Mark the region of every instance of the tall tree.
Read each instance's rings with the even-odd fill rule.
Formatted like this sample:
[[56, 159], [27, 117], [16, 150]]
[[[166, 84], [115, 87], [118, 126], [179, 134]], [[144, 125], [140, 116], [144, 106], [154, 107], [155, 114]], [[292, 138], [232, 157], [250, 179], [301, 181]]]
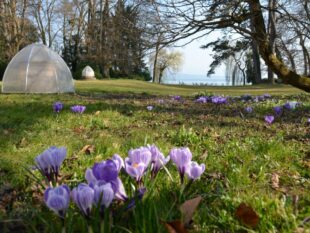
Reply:
[[60, 0], [29, 0], [30, 2], [30, 11], [36, 25], [38, 29], [40, 38], [43, 44], [49, 47], [52, 47], [53, 43], [55, 42], [56, 38], [61, 31], [61, 27], [54, 25], [62, 25], [60, 12], [60, 8], [61, 4]]
[[26, 12], [29, 6], [28, 0], [16, 1], [18, 0], [0, 0], [0, 40], [2, 40], [3, 51], [1, 51], [4, 56], [3, 59], [5, 60], [9, 60], [24, 46], [29, 43], [33, 42], [37, 40], [35, 30], [32, 24], [27, 17]]
[[[195, 0], [191, 1], [183, 0], [166, 0], [154, 1], [161, 9], [162, 16], [170, 19], [173, 18], [174, 22], [168, 21], [173, 30], [169, 31], [170, 35], [170, 42], [186, 38], [190, 36], [199, 36], [206, 35], [214, 30], [226, 28], [230, 28], [237, 32], [243, 36], [252, 38], [257, 44], [260, 55], [270, 69], [285, 83], [290, 84], [305, 91], [310, 92], [310, 78], [294, 71], [289, 68], [289, 66], [279, 59], [274, 51], [270, 48], [270, 41], [264, 16], [266, 8], [268, 11], [268, 6], [263, 6], [259, 0], [247, 0], [215, 1]], [[288, 15], [286, 8], [276, 8], [283, 15]], [[301, 20], [300, 25], [307, 29], [309, 22]], [[296, 22], [299, 20], [290, 15], [290, 20]], [[248, 22], [252, 19], [252, 31]], [[286, 2], [283, 2], [282, 6], [285, 6]]]
[[181, 68], [183, 61], [182, 53], [181, 53], [177, 51], [171, 51], [169, 52], [165, 49], [161, 49], [158, 55], [153, 54], [151, 57], [150, 62], [153, 66], [155, 57], [156, 57], [157, 60], [156, 67], [152, 68], [157, 70], [155, 80], [155, 82], [160, 83], [161, 83], [165, 73], [170, 72], [176, 72]]
[[[278, 0], [268, 0], [268, 9], [269, 7], [268, 14], [268, 30], [269, 44], [270, 50], [274, 55], [275, 51], [275, 43], [277, 34], [276, 31], [276, 23], [277, 19], [276, 18], [276, 14], [277, 4]], [[274, 83], [274, 74], [271, 68], [272, 67], [268, 67], [268, 82], [272, 84]]]

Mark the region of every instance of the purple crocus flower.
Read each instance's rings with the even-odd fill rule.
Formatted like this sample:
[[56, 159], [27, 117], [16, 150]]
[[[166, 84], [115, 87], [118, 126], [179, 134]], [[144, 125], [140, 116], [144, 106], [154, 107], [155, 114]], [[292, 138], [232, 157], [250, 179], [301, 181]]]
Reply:
[[151, 164], [152, 162], [152, 168], [151, 173], [152, 171], [152, 177], [154, 178], [162, 167], [170, 160], [170, 157], [168, 156], [165, 158], [163, 154], [155, 145], [150, 145], [152, 146], [148, 146], [149, 149], [152, 155]]
[[110, 160], [103, 161], [99, 163], [95, 163], [95, 164], [92, 169], [93, 174], [96, 179], [99, 180], [104, 180], [105, 182], [109, 182], [116, 179], [118, 176], [118, 169], [116, 164], [113, 160], [109, 159]]
[[278, 116], [282, 114], [283, 110], [282, 106], [275, 106], [273, 109], [276, 115]]
[[256, 97], [258, 101], [264, 101], [265, 100], [265, 96], [263, 95], [259, 96]]
[[112, 157], [112, 159], [116, 165], [116, 166], [119, 173], [121, 169], [125, 167], [124, 162], [121, 156], [117, 154], [114, 154]]
[[211, 102], [215, 104], [226, 104], [228, 100], [226, 97], [218, 96], [215, 96], [211, 97]]
[[125, 169], [128, 174], [132, 177], [135, 178], [139, 184], [141, 180], [151, 161], [152, 157], [152, 155], [150, 151], [147, 147], [139, 147], [141, 148], [133, 149], [129, 150], [128, 155], [128, 156], [125, 160]]
[[249, 106], [245, 108], [245, 111], [248, 113], [252, 113], [253, 112], [253, 108], [250, 106]]
[[63, 185], [53, 188], [47, 188], [44, 193], [44, 200], [47, 206], [63, 219], [65, 216], [66, 211], [68, 208], [70, 200], [70, 191], [67, 185]]
[[170, 152], [170, 156], [171, 160], [175, 163], [178, 169], [180, 175], [181, 181], [182, 184], [184, 180], [184, 175], [190, 163], [192, 158], [192, 154], [189, 148], [173, 148]]
[[310, 118], [308, 118], [307, 123], [310, 124]]
[[98, 181], [95, 176], [94, 177], [93, 170], [91, 168], [87, 168], [86, 172], [85, 173], [85, 179], [86, 179], [88, 184], [96, 184], [97, 180]]
[[86, 106], [80, 105], [74, 105], [76, 106], [72, 106], [71, 109], [72, 112], [81, 114], [86, 110]]
[[186, 172], [186, 176], [187, 175], [189, 179], [195, 180], [199, 178], [205, 170], [205, 164], [201, 164], [200, 166], [197, 162], [191, 162], [187, 168]]
[[105, 183], [107, 184], [95, 185], [94, 188], [94, 201], [96, 205], [100, 205], [103, 208], [108, 208], [113, 200], [114, 198], [114, 192], [110, 183]]
[[52, 181], [54, 174], [57, 179], [61, 165], [65, 158], [67, 152], [65, 147], [62, 147], [58, 148], [54, 146], [52, 146], [44, 151], [44, 152], [36, 157], [35, 160], [36, 165], [40, 172], [47, 177], [48, 181]]
[[199, 96], [201, 97], [197, 98], [195, 102], [200, 103], [207, 103], [208, 101], [208, 97], [204, 96]]
[[266, 123], [271, 124], [272, 124], [272, 123], [274, 120], [274, 116], [272, 115], [266, 115], [265, 118], [264, 117]]
[[84, 215], [84, 216], [89, 217], [91, 212], [92, 206], [94, 202], [94, 190], [89, 186], [86, 184], [82, 183], [77, 186], [79, 187], [74, 188], [71, 193], [71, 196], [73, 200]]
[[148, 111], [152, 111], [154, 107], [151, 105], [150, 105], [146, 107]]
[[296, 108], [300, 103], [295, 101], [290, 101], [292, 102], [288, 102], [283, 105], [284, 108], [288, 110], [292, 110]]
[[252, 99], [252, 96], [249, 94], [245, 94], [241, 96], [241, 100], [244, 101], [248, 101]]
[[266, 93], [262, 95], [264, 96], [263, 97], [266, 99], [271, 98], [271, 95], [267, 93]]
[[127, 197], [123, 184], [121, 180], [118, 176], [118, 169], [117, 165], [114, 160], [107, 160], [109, 161], [104, 161], [98, 164], [95, 164], [92, 169], [88, 168], [85, 173], [85, 180], [86, 178], [88, 184], [92, 187], [103, 184], [110, 183], [117, 199], [125, 201]]
[[54, 112], [59, 113], [63, 108], [63, 103], [59, 102], [55, 102], [53, 105], [53, 108]]
[[113, 190], [115, 194], [115, 198], [120, 199], [118, 200], [126, 201], [128, 197], [127, 196], [124, 186], [120, 178], [118, 176], [118, 178], [110, 182]]
[[172, 99], [176, 101], [181, 101], [181, 96], [176, 95], [178, 96], [173, 96]]
[[164, 104], [165, 101], [163, 99], [159, 99], [158, 102], [160, 104]]

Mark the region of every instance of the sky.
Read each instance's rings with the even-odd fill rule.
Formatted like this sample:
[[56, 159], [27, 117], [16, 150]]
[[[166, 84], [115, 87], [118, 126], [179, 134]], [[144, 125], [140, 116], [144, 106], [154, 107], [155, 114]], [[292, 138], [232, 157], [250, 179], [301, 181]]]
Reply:
[[[201, 49], [200, 47], [214, 40], [215, 40], [221, 36], [220, 32], [214, 32], [206, 37], [195, 40], [189, 44], [188, 44], [183, 47], [176, 47], [175, 50], [182, 52], [183, 56], [183, 64], [181, 69], [178, 73], [190, 74], [201, 75], [206, 75], [209, 68], [209, 66], [212, 61], [212, 53], [211, 49]], [[225, 66], [222, 65], [221, 67], [217, 68], [214, 75], [219, 76], [224, 76], [225, 72]], [[182, 45], [190, 40], [186, 40], [184, 41], [178, 42], [178, 46]]]

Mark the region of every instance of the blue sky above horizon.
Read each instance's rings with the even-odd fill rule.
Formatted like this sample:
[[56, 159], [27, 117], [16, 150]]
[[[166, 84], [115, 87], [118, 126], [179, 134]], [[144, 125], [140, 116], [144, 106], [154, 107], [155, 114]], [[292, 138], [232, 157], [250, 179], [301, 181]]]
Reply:
[[[184, 74], [201, 75], [206, 75], [210, 65], [212, 61], [212, 53], [211, 49], [201, 49], [201, 46], [215, 40], [221, 36], [221, 32], [213, 32], [213, 33], [205, 37], [200, 38], [195, 40], [189, 44], [188, 44], [183, 47], [177, 47], [173, 49], [182, 52], [183, 56], [183, 63], [182, 67], [178, 73]], [[214, 76], [225, 76], [225, 67], [226, 66], [222, 65], [216, 69]], [[180, 46], [191, 40], [189, 39], [182, 41], [177, 42], [177, 46]]]

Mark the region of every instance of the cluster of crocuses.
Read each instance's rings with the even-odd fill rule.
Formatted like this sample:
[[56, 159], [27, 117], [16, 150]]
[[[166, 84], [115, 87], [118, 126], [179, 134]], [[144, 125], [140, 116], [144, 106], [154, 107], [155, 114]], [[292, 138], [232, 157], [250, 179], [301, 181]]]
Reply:
[[290, 102], [288, 102], [283, 105], [273, 107], [274, 115], [266, 115], [265, 118], [264, 117], [266, 123], [271, 124], [272, 124], [275, 119], [282, 116], [285, 110], [289, 110], [287, 111], [293, 110], [297, 107], [301, 105], [301, 103], [300, 102], [292, 101]]
[[[73, 105], [75, 106], [71, 106], [70, 108], [72, 112], [81, 114], [86, 110], [86, 106], [80, 105]], [[61, 113], [59, 112], [64, 108], [64, 104], [61, 102], [55, 102], [53, 105], [53, 111], [57, 113]]]
[[[59, 175], [59, 170], [66, 156], [66, 149], [63, 147], [51, 147], [46, 150], [35, 158], [36, 167], [48, 181], [49, 185], [44, 194], [44, 200], [47, 206], [63, 219], [70, 204], [70, 197], [80, 210], [82, 214], [86, 219], [90, 218], [94, 205], [102, 215], [115, 199], [122, 201], [129, 201], [127, 208], [132, 207], [137, 197], [141, 198], [146, 190], [143, 179], [150, 173], [150, 179], [154, 179], [162, 168], [171, 160], [176, 166], [180, 175], [181, 182], [183, 185], [185, 176], [190, 180], [196, 180], [201, 176], [205, 169], [205, 165], [192, 161], [192, 152], [187, 148], [174, 148], [170, 151], [169, 156], [165, 157], [161, 151], [155, 145], [151, 145], [129, 150], [128, 155], [124, 160], [118, 154], [114, 154], [111, 158], [94, 164], [93, 167], [87, 169], [85, 173], [85, 178], [88, 183], [82, 183], [70, 191], [69, 187], [65, 184], [59, 185], [57, 178]], [[120, 173], [124, 173], [135, 179], [138, 192], [137, 196], [129, 199], [127, 195], [122, 181], [119, 177]]]
[[195, 101], [195, 102], [200, 103], [207, 103], [220, 104], [218, 105], [223, 104], [227, 104], [228, 102], [228, 97], [218, 96], [202, 96], [198, 97]]
[[254, 96], [247, 94], [246, 94], [239, 97], [232, 97], [214, 96], [213, 95], [207, 96], [199, 96], [195, 101], [195, 102], [202, 103], [206, 103], [223, 104], [227, 104], [229, 99], [233, 100], [231, 101], [236, 101], [240, 100], [242, 102], [249, 102], [247, 101], [259, 102], [264, 101], [271, 98], [271, 95], [269, 94], [265, 94], [258, 96]]
[[239, 97], [239, 99], [243, 102], [251, 101], [255, 102], [259, 102], [267, 100], [271, 98], [271, 95], [266, 93], [266, 94], [261, 95], [257, 96], [253, 96], [249, 94], [245, 94]]
[[182, 97], [177, 95], [174, 96], [173, 95], [171, 99], [174, 101], [181, 101], [182, 99]]

